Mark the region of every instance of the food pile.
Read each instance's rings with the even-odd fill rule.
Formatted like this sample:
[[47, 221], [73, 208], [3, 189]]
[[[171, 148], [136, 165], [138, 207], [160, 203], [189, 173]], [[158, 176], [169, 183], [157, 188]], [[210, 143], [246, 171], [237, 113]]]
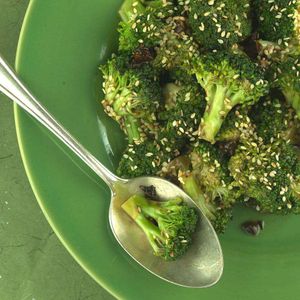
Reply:
[[104, 78], [103, 89], [105, 96], [102, 102], [106, 113], [118, 123], [128, 138], [128, 145], [121, 159], [117, 172], [121, 177], [130, 178], [145, 175], [161, 176], [177, 184], [194, 199], [219, 233], [223, 233], [232, 216], [232, 208], [235, 203], [242, 203], [264, 213], [284, 214], [300, 212], [300, 121], [300, 5], [298, 0], [180, 0], [176, 1], [152, 0], [125, 0], [120, 10], [121, 20], [119, 27], [119, 49], [101, 69]]

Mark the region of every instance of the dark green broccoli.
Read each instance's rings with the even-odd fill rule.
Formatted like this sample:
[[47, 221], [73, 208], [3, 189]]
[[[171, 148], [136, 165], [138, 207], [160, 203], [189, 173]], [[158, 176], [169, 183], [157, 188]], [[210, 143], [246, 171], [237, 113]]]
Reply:
[[232, 207], [223, 207], [222, 202], [220, 198], [213, 199], [202, 191], [196, 176], [193, 175], [193, 173], [182, 173], [180, 178], [181, 180], [181, 186], [186, 193], [192, 198], [199, 207], [205, 216], [209, 219], [217, 233], [224, 233], [226, 228], [228, 224], [232, 218]]
[[234, 154], [237, 148], [240, 141], [248, 140], [248, 139], [253, 137], [256, 133], [256, 126], [249, 117], [249, 109], [251, 112], [251, 107], [246, 106], [244, 107], [238, 105], [229, 113], [227, 117], [224, 121], [220, 130], [216, 137], [216, 145], [225, 156], [229, 158]]
[[211, 0], [205, 1], [191, 0], [188, 5], [189, 7], [189, 15], [188, 20], [194, 36], [196, 40], [202, 48], [207, 49], [229, 48], [234, 44], [242, 41], [251, 35], [251, 30], [250, 7], [249, 0], [243, 0], [239, 1], [233, 0]]
[[244, 55], [239, 53], [237, 54], [229, 52], [218, 51], [217, 53], [209, 53], [201, 56], [194, 67], [194, 71], [199, 82], [206, 92], [206, 97], [207, 103], [206, 110], [199, 129], [199, 137], [213, 143], [215, 142], [215, 138], [219, 131], [224, 120], [233, 107], [237, 105], [252, 105], [268, 92], [268, 84], [264, 79], [264, 75], [261, 69], [248, 58]]
[[123, 209], [135, 222], [144, 232], [153, 250], [154, 254], [168, 261], [175, 260], [185, 254], [192, 242], [192, 236], [196, 229], [198, 218], [197, 213], [195, 209], [187, 205], [179, 198], [172, 199], [164, 202], [149, 200], [142, 196], [138, 195], [134, 195], [122, 204]]
[[236, 191], [231, 187], [233, 179], [230, 176], [227, 166], [227, 162], [225, 156], [214, 146], [205, 142], [200, 142], [189, 155], [183, 156], [179, 156], [169, 163], [163, 166], [161, 176], [167, 178], [180, 186], [195, 202], [201, 209], [204, 214], [212, 223], [215, 229], [219, 233], [223, 233], [228, 223], [232, 217], [232, 207], [236, 199]]
[[118, 171], [118, 175], [130, 178], [145, 175], [156, 175], [161, 171], [162, 167], [179, 155], [186, 149], [188, 145], [196, 140], [198, 127], [205, 108], [205, 103], [204, 94], [202, 89], [195, 79], [188, 75], [182, 78], [182, 71], [178, 71], [171, 74], [170, 78], [173, 82], [166, 85], [164, 89], [165, 93], [165, 109], [158, 113], [159, 130], [150, 136], [149, 134], [146, 140], [138, 145], [130, 144], [124, 154], [119, 165]]
[[[172, 1], [167, 2], [163, 0], [125, 0], [122, 5], [119, 11], [119, 14], [123, 22], [128, 22], [140, 15], [144, 13], [147, 7], [152, 8], [159, 9], [164, 7], [167, 5], [171, 7], [172, 3]], [[177, 8], [174, 5], [173, 9]]]
[[178, 145], [177, 140], [173, 139], [173, 137], [168, 135], [168, 132], [163, 131], [158, 133], [158, 137], [148, 137], [148, 139], [143, 142], [139, 144], [129, 144], [123, 155], [121, 159], [117, 170], [117, 174], [122, 177], [127, 178], [132, 178], [141, 176], [146, 175], [157, 175], [162, 169], [163, 165], [168, 164], [171, 160], [180, 155], [180, 148], [181, 144]]
[[272, 86], [281, 90], [287, 101], [295, 110], [300, 119], [300, 56], [285, 55], [281, 60], [274, 59], [271, 64], [267, 70], [267, 75]]
[[294, 111], [284, 100], [279, 97], [270, 97], [264, 97], [252, 107], [249, 114], [251, 119], [255, 125], [258, 136], [262, 137], [265, 143], [269, 143], [271, 139], [275, 137], [278, 138], [280, 137], [294, 145], [300, 145], [300, 124], [299, 120]]
[[138, 143], [144, 140], [148, 133], [155, 131], [157, 121], [156, 118], [156, 112], [162, 99], [161, 90], [156, 71], [148, 65], [144, 65], [139, 68], [133, 69], [128, 67], [122, 55], [110, 59], [101, 69], [104, 78], [103, 89], [105, 97], [102, 103], [107, 114], [118, 122], [126, 134], [130, 143], [134, 142]]
[[174, 69], [179, 67], [186, 70], [185, 72], [188, 73], [188, 70], [191, 68], [193, 60], [199, 55], [199, 49], [198, 45], [194, 41], [192, 37], [187, 33], [187, 29], [186, 18], [182, 16], [175, 15], [175, 16], [168, 18], [165, 25], [161, 30], [161, 39], [159, 44], [155, 47], [156, 55], [154, 62], [154, 66], [165, 69], [173, 71]]
[[146, 6], [144, 5], [144, 1], [140, 0], [125, 0], [122, 5], [119, 11], [119, 14], [123, 22], [128, 22], [133, 19], [138, 15], [144, 13]]
[[183, 145], [189, 142], [194, 142], [197, 137], [197, 131], [204, 112], [206, 103], [204, 91], [195, 78], [185, 73], [182, 74], [183, 71], [178, 71], [171, 74], [171, 77], [174, 81], [165, 85], [164, 92], [165, 90], [165, 110], [158, 114], [158, 118], [162, 126], [168, 135]]
[[219, 131], [216, 137], [216, 141], [219, 142], [238, 142], [241, 137], [241, 134], [244, 132], [251, 131], [253, 126], [250, 124], [250, 120], [248, 117], [249, 108], [250, 107], [246, 106], [237, 105], [230, 111], [222, 124], [222, 126]]
[[164, 30], [167, 20], [173, 16], [175, 12], [172, 5], [168, 3], [159, 8], [147, 7], [142, 13], [138, 13], [133, 16], [129, 21], [124, 21], [120, 23], [119, 28], [120, 37], [119, 38], [119, 51], [133, 51], [140, 47], [152, 48], [156, 47], [160, 44], [165, 33]]
[[197, 143], [190, 154], [193, 172], [197, 178], [202, 190], [212, 199], [220, 199], [220, 205], [223, 207], [230, 207], [235, 200], [231, 191], [231, 184], [233, 180], [228, 170], [228, 161], [226, 156], [215, 146], [207, 142], [203, 141]]
[[300, 6], [298, 0], [276, 0], [268, 1], [254, 0], [255, 14], [257, 18], [258, 28], [259, 37], [264, 40], [276, 43], [285, 47], [290, 47], [290, 44], [297, 44], [299, 48], [300, 24], [300, 16], [299, 12]]
[[241, 193], [245, 196], [247, 203], [262, 212], [286, 214], [292, 212], [298, 213], [300, 205], [299, 184], [300, 167], [297, 153], [294, 147], [281, 138], [272, 137], [269, 143], [265, 143], [261, 137], [256, 136], [241, 143], [236, 151], [234, 156], [229, 160], [229, 169], [235, 180], [234, 185], [239, 188]]
[[161, 69], [172, 69], [177, 66], [186, 67], [190, 66], [192, 59], [198, 52], [198, 46], [193, 40], [187, 32], [186, 18], [180, 14], [176, 6], [169, 2], [164, 2], [164, 5], [154, 8], [148, 6], [144, 12], [135, 16], [134, 18], [127, 22], [121, 22], [119, 31], [120, 33], [120, 38], [119, 49], [122, 51], [131, 51], [133, 54], [141, 48], [153, 52], [151, 59], [155, 67]]

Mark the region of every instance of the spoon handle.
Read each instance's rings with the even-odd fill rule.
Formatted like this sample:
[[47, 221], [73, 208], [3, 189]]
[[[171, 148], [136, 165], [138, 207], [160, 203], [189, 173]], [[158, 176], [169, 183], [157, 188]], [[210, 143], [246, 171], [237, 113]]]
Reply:
[[41, 123], [47, 128], [65, 144], [76, 154], [111, 188], [112, 188], [115, 182], [124, 180], [117, 177], [111, 172], [90, 153], [60, 124], [51, 116], [43, 106], [39, 103], [18, 78], [14, 71], [12, 69], [4, 60], [0, 55], [0, 91], [10, 98]]

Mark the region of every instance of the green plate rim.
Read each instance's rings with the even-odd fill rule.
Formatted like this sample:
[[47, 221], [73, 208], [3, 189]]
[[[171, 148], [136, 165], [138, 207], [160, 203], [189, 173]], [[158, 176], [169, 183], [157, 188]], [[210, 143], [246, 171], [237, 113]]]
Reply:
[[[23, 139], [21, 132], [21, 126], [19, 116], [19, 112], [23, 110], [14, 102], [14, 107], [13, 111], [14, 115], [16, 131], [17, 139], [18, 144], [22, 160], [25, 170], [26, 174], [35, 197], [47, 221], [50, 225], [53, 230], [60, 241], [70, 254], [75, 260], [83, 269], [87, 273], [102, 287], [112, 295], [118, 299], [122, 298], [116, 291], [108, 286], [102, 278], [95, 274], [90, 270], [85, 265], [72, 249], [71, 247], [64, 239], [60, 234], [55, 224], [49, 216], [44, 206], [42, 198], [39, 194], [32, 177], [30, 172], [30, 168], [28, 164], [25, 152], [22, 141]], [[32, 8], [36, 0], [30, 0], [29, 4], [26, 11], [22, 25], [18, 41], [16, 53], [15, 64], [15, 69], [18, 74], [20, 62], [20, 58], [22, 50], [23, 41], [26, 37], [26, 33], [27, 25], [29, 21]]]

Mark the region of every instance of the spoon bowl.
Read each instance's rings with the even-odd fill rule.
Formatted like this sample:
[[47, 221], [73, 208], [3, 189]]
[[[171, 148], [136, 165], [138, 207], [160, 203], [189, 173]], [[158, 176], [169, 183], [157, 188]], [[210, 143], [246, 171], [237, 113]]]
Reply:
[[[193, 200], [180, 188], [168, 181], [157, 177], [150, 177], [139, 177], [134, 179], [121, 181], [114, 185], [113, 190], [112, 199], [109, 212], [109, 218], [112, 231], [115, 237], [129, 255], [150, 272], [163, 279], [181, 286], [198, 288], [211, 286], [218, 282], [223, 272], [223, 257], [221, 248], [216, 234], [212, 226], [206, 217], [201, 212]], [[199, 216], [196, 230], [193, 237], [193, 241], [187, 252], [180, 258], [175, 261], [165, 261], [161, 258], [153, 255], [153, 251], [144, 233], [135, 223], [123, 210], [120, 206], [131, 196], [137, 194], [144, 194], [139, 186], [155, 186], [158, 198], [162, 201], [168, 200], [172, 198], [179, 197], [190, 206], [196, 208]]]
[[[222, 274], [223, 268], [223, 258], [221, 248], [216, 234], [212, 226], [200, 209], [180, 188], [165, 180], [153, 177], [140, 177], [135, 179], [125, 180], [118, 177], [111, 172], [86, 149], [60, 124], [49, 113], [38, 101], [18, 78], [10, 66], [0, 57], [0, 92], [2, 92], [25, 110], [47, 128], [76, 154], [110, 187], [112, 196], [109, 215], [111, 229], [114, 235], [124, 250], [142, 266], [155, 275], [163, 279], [175, 284], [187, 287], [207, 287], [217, 283]], [[140, 185], [147, 186], [155, 186], [159, 199], [163, 201], [177, 196], [183, 199], [187, 204], [196, 208], [199, 215], [199, 220], [191, 247], [180, 259], [172, 262], [167, 262], [158, 257], [154, 256], [147, 240], [145, 236], [141, 230], [120, 207], [130, 196], [141, 193]]]

